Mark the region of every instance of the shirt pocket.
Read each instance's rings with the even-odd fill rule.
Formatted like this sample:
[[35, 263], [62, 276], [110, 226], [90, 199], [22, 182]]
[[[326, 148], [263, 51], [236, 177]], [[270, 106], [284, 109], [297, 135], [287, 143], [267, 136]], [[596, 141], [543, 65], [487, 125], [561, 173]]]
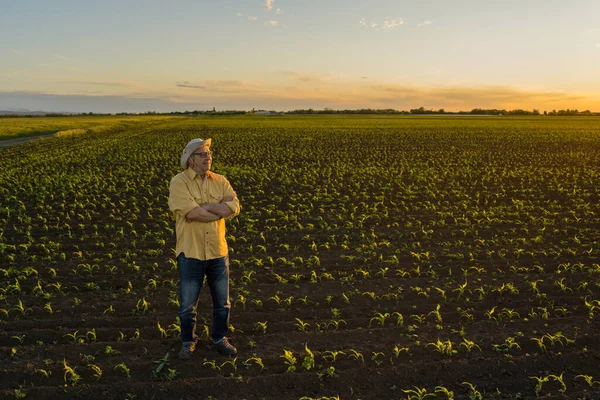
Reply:
[[219, 203], [222, 201], [223, 197], [223, 196], [218, 194], [212, 193], [210, 193], [209, 196], [209, 202], [212, 203]]

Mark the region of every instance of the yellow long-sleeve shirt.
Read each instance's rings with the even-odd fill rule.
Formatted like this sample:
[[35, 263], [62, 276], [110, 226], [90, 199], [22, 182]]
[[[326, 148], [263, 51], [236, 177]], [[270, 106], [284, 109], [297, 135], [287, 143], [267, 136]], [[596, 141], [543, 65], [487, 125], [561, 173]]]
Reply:
[[189, 212], [202, 204], [209, 203], [220, 203], [225, 196], [233, 196], [235, 200], [224, 202], [233, 212], [227, 219], [237, 216], [240, 211], [239, 201], [228, 180], [223, 176], [210, 171], [207, 171], [204, 179], [189, 167], [174, 177], [170, 183], [170, 190], [168, 204], [170, 209], [174, 214], [176, 225], [176, 256], [183, 252], [186, 257], [204, 260], [219, 258], [227, 255], [228, 249], [225, 237], [225, 219], [210, 222], [186, 222], [185, 217]]

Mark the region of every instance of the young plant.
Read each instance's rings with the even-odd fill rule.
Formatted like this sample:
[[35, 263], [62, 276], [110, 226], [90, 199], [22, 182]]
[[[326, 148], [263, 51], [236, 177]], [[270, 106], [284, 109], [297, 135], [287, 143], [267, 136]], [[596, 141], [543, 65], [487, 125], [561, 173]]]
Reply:
[[230, 365], [233, 367], [234, 373], [237, 372], [237, 357], [234, 358], [226, 361], [221, 364], [220, 369], [223, 369], [226, 365]]
[[254, 356], [247, 359], [242, 364], [248, 368], [249, 368], [250, 364], [250, 362], [253, 362], [261, 367], [261, 371], [263, 371], [265, 367], [261, 358], [259, 357]]
[[120, 354], [120, 351], [114, 350], [111, 345], [107, 345], [104, 350], [104, 354], [110, 356], [116, 355]]
[[24, 307], [24, 306], [21, 300], [19, 299], [18, 298], [18, 303], [11, 309], [8, 311], [13, 311], [17, 312], [19, 316], [24, 316], [28, 314], [28, 313], [32, 313], [32, 310], [33, 309]]
[[157, 328], [160, 333], [162, 339], [169, 337], [168, 336], [168, 332], [161, 326], [159, 321], [157, 321]]
[[540, 349], [542, 351], [545, 353], [547, 351], [544, 341], [545, 336], [543, 336], [539, 338], [531, 338], [531, 340], [535, 341]]
[[435, 388], [435, 392], [437, 393], [441, 393], [445, 395], [447, 400], [453, 400], [454, 398], [454, 393], [455, 392], [451, 391], [443, 386], [436, 386]]
[[398, 358], [400, 353], [405, 352], [409, 354], [410, 354], [410, 351], [408, 347], [403, 347], [401, 348], [397, 345], [396, 344], [392, 350], [392, 351], [396, 358]]
[[319, 378], [329, 377], [331, 378], [335, 376], [335, 368], [334, 366], [330, 366], [323, 371], [319, 373], [318, 374]]
[[385, 353], [381, 352], [373, 352], [372, 355], [371, 359], [376, 363], [378, 367], [383, 363], [383, 360], [379, 359], [379, 357], [385, 357]]
[[116, 365], [114, 369], [115, 370], [119, 370], [123, 372], [129, 380], [130, 378], [131, 380], [130, 370], [126, 365], [125, 363], [121, 363], [117, 365]]
[[520, 345], [516, 342], [514, 337], [507, 337], [503, 343], [501, 344], [492, 344], [492, 349], [495, 351], [503, 353], [507, 353], [514, 347], [518, 348], [516, 349], [521, 349]]
[[584, 379], [588, 385], [592, 388], [596, 385], [600, 386], [600, 382], [598, 381], [594, 381], [592, 376], [588, 375], [584, 375], [580, 374], [575, 377], [575, 379], [580, 378]]
[[480, 350], [481, 353], [482, 351], [482, 350], [480, 346], [478, 345], [473, 341], [471, 341], [465, 338], [463, 338], [463, 344], [462, 342], [459, 346], [459, 348], [464, 346], [467, 350], [468, 353], [470, 353], [473, 348], [476, 348]]
[[283, 355], [279, 357], [284, 358], [284, 362], [287, 366], [288, 364], [287, 372], [295, 372], [296, 368], [295, 363], [296, 365], [296, 357], [294, 357], [293, 353], [289, 350], [284, 349], [284, 355]]
[[206, 361], [202, 364], [205, 365], [207, 365], [211, 367], [214, 370], [220, 370], [221, 368], [220, 366], [216, 364], [216, 360], [212, 360], [210, 361]]
[[359, 352], [354, 349], [350, 349], [349, 351], [350, 353], [347, 358], [352, 358], [358, 360], [360, 359], [364, 365], [365, 361], [363, 355]]
[[444, 342], [440, 341], [439, 337], [435, 343], [428, 343], [427, 346], [433, 346], [440, 354], [447, 355], [451, 356], [457, 353], [457, 350], [453, 349], [453, 347], [452, 343], [449, 339]]
[[241, 294], [238, 294], [238, 298], [237, 299], [234, 303], [234, 306], [238, 304], [236, 303], [241, 303], [242, 305], [243, 310], [245, 311], [246, 309], [247, 298]]
[[403, 389], [403, 392], [408, 394], [407, 400], [420, 400], [424, 399], [428, 397], [433, 397], [437, 396], [433, 393], [427, 393], [427, 389], [423, 388], [418, 388], [417, 386], [413, 386], [414, 389]]
[[74, 344], [79, 344], [84, 343], [84, 339], [85, 337], [81, 335], [78, 335], [78, 330], [76, 330], [73, 334], [69, 334], [63, 335], [70, 338], [71, 338]]
[[404, 318], [402, 314], [399, 312], [393, 312], [391, 317], [396, 316], [397, 320], [396, 321], [396, 326], [403, 326], [404, 322]]
[[565, 393], [567, 388], [565, 383], [563, 379], [563, 376], [564, 372], [557, 376], [552, 374], [548, 376], [550, 378], [560, 383], [561, 385], [561, 389], [559, 389], [559, 392], [564, 393]]
[[344, 325], [347, 325], [346, 321], [342, 319], [343, 320], [330, 320], [327, 324], [327, 328], [330, 326], [334, 326], [334, 330], [337, 330], [339, 327], [340, 323], [344, 323]]
[[315, 362], [315, 357], [313, 352], [308, 348], [307, 343], [305, 345], [305, 350], [306, 354], [304, 357], [302, 365], [307, 371], [313, 368], [314, 368]]
[[115, 311], [112, 304], [110, 306], [103, 311], [103, 315], [105, 315], [107, 313], [114, 313]]
[[436, 322], [441, 324], [442, 322], [442, 316], [440, 310], [440, 304], [437, 304], [436, 309], [428, 313], [430, 314], [427, 315], [432, 315], [433, 313]]
[[162, 377], [160, 376], [164, 373], [163, 369], [168, 366], [169, 362], [169, 353], [167, 352], [164, 357], [156, 361], [153, 363], [158, 364], [156, 368], [152, 372], [152, 377], [155, 378]]
[[383, 327], [385, 323], [385, 320], [390, 317], [390, 314], [386, 312], [386, 313], [383, 314], [379, 312], [377, 312], [373, 318], [372, 317], [369, 323], [369, 327], [371, 327], [372, 322], [375, 321], [379, 323], [379, 325]]
[[96, 329], [94, 327], [92, 330], [87, 332], [85, 338], [88, 343], [95, 343], [97, 339]]
[[482, 395], [476, 388], [476, 386], [468, 382], [462, 382], [462, 386], [463, 385], [469, 386], [470, 391], [469, 395], [469, 399], [474, 400], [483, 400], [483, 396]]
[[45, 303], [44, 308], [47, 312], [48, 311], [52, 316], [54, 312], [51, 305], [51, 302], [48, 301], [49, 302]]
[[12, 339], [16, 339], [20, 345], [22, 345], [24, 341], [24, 339], [26, 335], [22, 334], [24, 335], [17, 335], [11, 336]]
[[81, 376], [75, 372], [75, 368], [70, 367], [66, 361], [66, 359], [63, 359], [64, 374], [63, 378], [65, 383], [69, 383], [73, 385], [73, 386], [77, 384], [81, 379]]
[[98, 380], [102, 377], [102, 375], [103, 373], [101, 368], [98, 365], [94, 364], [88, 364], [88, 368], [89, 366], [92, 370], [97, 381]]
[[326, 352], [325, 350], [325, 354], [323, 357], [324, 359], [328, 359], [330, 358], [332, 362], [335, 362], [339, 354], [340, 355], [345, 355], [346, 353], [342, 351], [337, 351], [327, 350]]
[[296, 327], [297, 325], [298, 329], [304, 332], [308, 331], [307, 330], [310, 326], [310, 324], [308, 323], [303, 322], [301, 319], [297, 318], [295, 318], [297, 322]]
[[49, 378], [52, 373], [52, 372], [45, 369], [36, 369], [35, 372], [39, 373], [47, 379], [49, 379]]
[[168, 380], [169, 381], [173, 380], [178, 374], [177, 370], [174, 368], [167, 368], [167, 370], [164, 374], [164, 379]]
[[459, 299], [463, 296], [465, 292], [468, 292], [470, 295], [471, 291], [468, 289], [467, 288], [468, 282], [469, 281], [465, 280], [465, 283], [460, 285], [459, 286], [458, 288], [453, 290], [453, 292], [458, 292], [458, 294], [457, 298]]
[[536, 382], [535, 391], [536, 397], [539, 397], [539, 393], [541, 392], [544, 382], [545, 383], [549, 381], [549, 376], [542, 377], [532, 376], [531, 375], [530, 379], [534, 379], [538, 382]]
[[256, 330], [261, 332], [264, 334], [266, 334], [267, 330], [267, 321], [261, 322], [260, 321], [256, 323]]
[[146, 298], [144, 297], [141, 299], [137, 301], [136, 307], [133, 311], [133, 313], [137, 313], [144, 314], [148, 312], [149, 311], [150, 303], [144, 299]]

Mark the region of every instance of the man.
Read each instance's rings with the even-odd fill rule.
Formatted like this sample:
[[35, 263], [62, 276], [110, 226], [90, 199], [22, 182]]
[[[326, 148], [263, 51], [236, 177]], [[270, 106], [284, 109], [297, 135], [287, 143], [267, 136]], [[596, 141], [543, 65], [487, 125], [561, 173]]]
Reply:
[[225, 220], [237, 216], [241, 210], [236, 194], [225, 177], [210, 171], [213, 156], [210, 150], [211, 140], [193, 139], [185, 146], [179, 164], [184, 170], [171, 180], [168, 204], [176, 219], [176, 251], [180, 282], [179, 298], [180, 306], [179, 311], [182, 345], [178, 358], [186, 360], [192, 357], [198, 338], [195, 333], [196, 325], [196, 308], [204, 278], [206, 275], [213, 303], [213, 323], [211, 335], [214, 347], [224, 355], [237, 355], [237, 350], [229, 341], [226, 336], [229, 326], [230, 301], [229, 296], [229, 266], [228, 249], [225, 237]]

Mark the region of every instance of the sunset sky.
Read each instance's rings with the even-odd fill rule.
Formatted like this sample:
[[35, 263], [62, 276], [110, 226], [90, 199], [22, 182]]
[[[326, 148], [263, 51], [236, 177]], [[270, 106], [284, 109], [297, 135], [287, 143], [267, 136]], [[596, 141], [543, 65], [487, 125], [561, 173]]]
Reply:
[[368, 108], [469, 110], [473, 108], [574, 109], [600, 111], [600, 0], [505, 0], [416, 0], [211, 0], [1, 1], [0, 6], [0, 110], [28, 110], [92, 112], [176, 111], [213, 109], [262, 109], [285, 110], [304, 108]]

